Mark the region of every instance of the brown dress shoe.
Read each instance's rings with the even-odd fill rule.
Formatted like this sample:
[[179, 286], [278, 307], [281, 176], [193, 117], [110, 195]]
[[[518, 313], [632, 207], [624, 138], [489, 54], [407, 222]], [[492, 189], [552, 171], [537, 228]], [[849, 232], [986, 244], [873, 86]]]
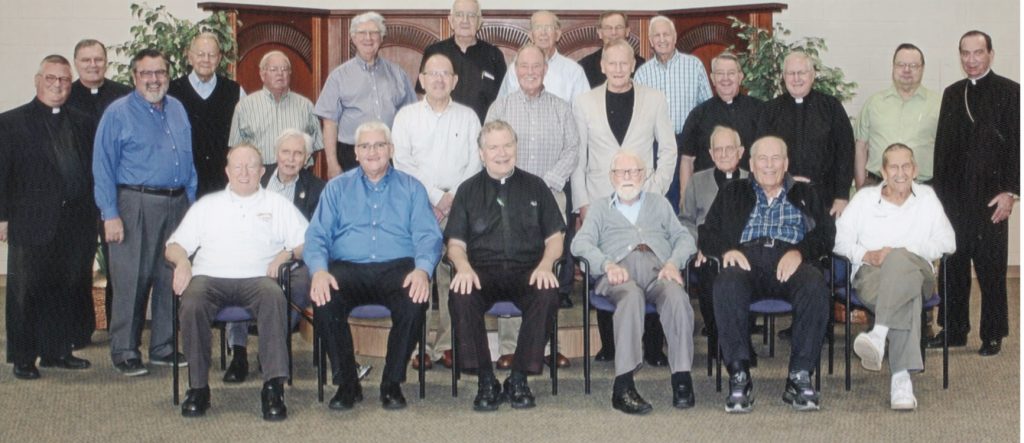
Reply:
[[445, 368], [450, 369], [453, 367], [453, 358], [451, 350], [445, 350], [442, 354], [442, 358], [438, 360]]
[[497, 369], [504, 370], [510, 369], [512, 365], [514, 354], [506, 354], [500, 356], [495, 365]]
[[[560, 352], [556, 354], [556, 363], [558, 368], [567, 368], [571, 366], [571, 361]], [[545, 363], [550, 365], [551, 356], [545, 356]]]
[[[414, 355], [411, 361], [411, 365], [414, 370], [419, 370], [420, 366], [420, 362], [419, 355]], [[428, 356], [425, 360], [425, 370], [431, 370], [433, 363]]]

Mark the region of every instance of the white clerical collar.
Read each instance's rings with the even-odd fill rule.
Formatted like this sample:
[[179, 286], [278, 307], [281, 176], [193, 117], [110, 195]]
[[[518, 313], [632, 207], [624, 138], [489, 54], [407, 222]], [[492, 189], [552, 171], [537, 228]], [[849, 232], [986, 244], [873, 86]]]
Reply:
[[978, 81], [982, 79], [988, 75], [991, 71], [990, 67], [985, 73], [980, 76], [976, 78], [969, 78], [970, 82], [971, 80], [972, 85], [976, 85]]

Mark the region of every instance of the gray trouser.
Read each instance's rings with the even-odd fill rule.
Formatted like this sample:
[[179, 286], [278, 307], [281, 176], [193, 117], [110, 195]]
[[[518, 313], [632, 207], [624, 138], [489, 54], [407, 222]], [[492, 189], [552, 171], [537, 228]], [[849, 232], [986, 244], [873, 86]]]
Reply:
[[191, 388], [200, 388], [208, 386], [208, 374], [211, 363], [211, 323], [221, 308], [228, 306], [242, 306], [255, 317], [260, 332], [259, 343], [260, 363], [264, 381], [288, 376], [288, 358], [286, 341], [287, 305], [278, 283], [268, 277], [260, 277], [236, 279], [195, 276], [181, 297], [180, 320], [183, 345], [183, 350], [189, 363], [189, 382]]
[[875, 324], [887, 326], [888, 330], [890, 372], [894, 373], [904, 370], [914, 371], [924, 369], [920, 348], [922, 301], [931, 296], [935, 286], [936, 280], [931, 265], [922, 258], [902, 248], [891, 250], [880, 267], [865, 265], [858, 270], [853, 282], [854, 287], [863, 303], [875, 313]]
[[[308, 268], [305, 266], [297, 266], [292, 269], [290, 273], [290, 298], [291, 302], [300, 308], [305, 309], [310, 303], [309, 293], [310, 291], [311, 281]], [[233, 322], [227, 324], [226, 327], [228, 334], [228, 342], [230, 346], [240, 346], [244, 347], [247, 345], [248, 331], [248, 327], [251, 322]], [[292, 312], [289, 308], [289, 331], [293, 330], [298, 323], [301, 315], [296, 312]]]
[[654, 303], [661, 320], [667, 341], [669, 366], [672, 373], [690, 371], [693, 358], [693, 314], [688, 295], [680, 284], [657, 277], [663, 265], [652, 252], [633, 251], [619, 262], [629, 273], [629, 281], [612, 286], [605, 275], [597, 283], [596, 291], [604, 295], [616, 305], [613, 321], [616, 352], [615, 357], [616, 376], [637, 370], [642, 362], [643, 350], [642, 341], [646, 301]]
[[174, 197], [147, 194], [129, 190], [118, 190], [118, 208], [124, 228], [124, 238], [122, 243], [109, 243], [110, 263], [110, 278], [114, 288], [110, 319], [111, 357], [114, 364], [135, 358], [141, 358], [139, 347], [145, 318], [147, 299], [152, 290], [151, 314], [150, 359], [166, 357], [172, 352], [172, 270], [164, 258], [164, 246], [168, 238], [177, 227], [188, 208], [188, 200], [184, 194]]

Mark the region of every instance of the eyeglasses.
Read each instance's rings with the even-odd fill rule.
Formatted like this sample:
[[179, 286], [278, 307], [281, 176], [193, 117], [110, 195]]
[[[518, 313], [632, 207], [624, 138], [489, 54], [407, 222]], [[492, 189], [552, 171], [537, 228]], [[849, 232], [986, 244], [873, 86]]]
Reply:
[[479, 18], [480, 14], [473, 12], [463, 12], [459, 11], [461, 12], [456, 12], [452, 13], [453, 17], [458, 20], [464, 19], [475, 20]]
[[727, 146], [716, 146], [711, 149], [714, 154], [720, 154], [724, 152], [732, 154], [736, 152], [740, 147], [733, 145], [729, 145]]
[[554, 25], [534, 25], [530, 28], [534, 31], [541, 32], [552, 32], [556, 30], [558, 28]]
[[195, 51], [191, 52], [196, 58], [201, 59], [214, 59], [220, 57], [220, 52], [209, 52]]
[[73, 80], [71, 77], [63, 77], [47, 74], [42, 77], [47, 85], [51, 86], [55, 84], [71, 84]]
[[382, 151], [387, 149], [392, 143], [386, 142], [378, 142], [376, 143], [361, 143], [354, 146], [357, 148], [366, 151]]
[[137, 75], [141, 78], [145, 79], [150, 78], [164, 78], [168, 76], [168, 70], [157, 70], [155, 71], [135, 71]]
[[428, 77], [439, 78], [445, 78], [452, 77], [453, 73], [446, 71], [426, 71], [422, 73], [422, 74]]
[[727, 71], [713, 71], [712, 76], [720, 78], [735, 78], [739, 76], [739, 71], [733, 70]]
[[640, 177], [644, 173], [645, 169], [643, 168], [635, 168], [633, 169], [614, 169], [611, 171], [616, 178], [633, 177]]
[[280, 66], [272, 66], [264, 69], [265, 72], [276, 74], [278, 73], [287, 74], [291, 72], [291, 68], [290, 67]]
[[894, 66], [896, 69], [901, 70], [909, 69], [912, 71], [916, 71], [922, 68], [923, 66], [922, 64], [914, 63], [905, 63], [899, 62], [901, 63], [895, 63]]
[[355, 31], [353, 34], [359, 37], [366, 38], [380, 38], [382, 34], [381, 31], [375, 30], [363, 30], [361, 31]]
[[610, 26], [606, 26], [602, 25], [604, 26], [600, 26], [600, 30], [608, 32], [609, 31], [622, 31], [626, 29], [626, 27], [622, 25]]
[[806, 70], [802, 70], [800, 71], [785, 71], [784, 74], [785, 77], [803, 77], [808, 76], [814, 72], [812, 71]]

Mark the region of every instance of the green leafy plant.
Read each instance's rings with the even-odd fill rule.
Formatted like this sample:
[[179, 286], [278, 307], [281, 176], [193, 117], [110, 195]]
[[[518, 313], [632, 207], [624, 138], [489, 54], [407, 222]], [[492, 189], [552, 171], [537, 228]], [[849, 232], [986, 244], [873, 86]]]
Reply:
[[[237, 60], [237, 44], [227, 15], [222, 11], [214, 13], [197, 23], [175, 17], [162, 5], [153, 8], [147, 4], [138, 4], [132, 3], [130, 7], [132, 15], [141, 22], [131, 27], [131, 40], [110, 47], [114, 52], [125, 59], [129, 59], [142, 49], [153, 48], [159, 50], [169, 58], [169, 78], [176, 78], [188, 72], [187, 51], [194, 37], [203, 32], [211, 32], [217, 35], [220, 42], [222, 57], [218, 70], [220, 74], [229, 75], [228, 66]], [[111, 65], [115, 71], [114, 79], [127, 84], [131, 84], [130, 64], [112, 61]]]
[[736, 53], [745, 76], [743, 84], [750, 96], [765, 100], [769, 100], [781, 95], [784, 91], [782, 64], [786, 55], [793, 51], [802, 51], [809, 55], [814, 62], [817, 73], [813, 89], [824, 94], [831, 95], [844, 102], [853, 98], [857, 87], [856, 82], [847, 82], [841, 68], [827, 66], [820, 60], [820, 55], [828, 50], [824, 39], [816, 37], [804, 37], [788, 43], [783, 39], [792, 33], [777, 22], [772, 32], [740, 21], [735, 17], [730, 17], [732, 28], [737, 29], [737, 36], [747, 44], [745, 50], [738, 50], [733, 46], [728, 49]]

